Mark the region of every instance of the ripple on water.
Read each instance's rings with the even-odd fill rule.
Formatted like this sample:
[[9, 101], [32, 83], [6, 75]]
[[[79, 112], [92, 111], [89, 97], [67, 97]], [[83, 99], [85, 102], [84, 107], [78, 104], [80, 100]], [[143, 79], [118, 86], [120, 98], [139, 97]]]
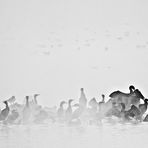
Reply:
[[79, 126], [73, 127], [75, 126], [62, 126], [54, 124], [50, 125], [51, 124], [31, 125], [10, 125], [12, 126], [5, 125], [1, 125], [0, 128], [0, 135], [1, 147], [4, 148], [35, 148], [49, 148], [47, 147], [56, 148], [70, 148], [68, 147], [76, 148], [74, 147], [80, 148], [84, 148], [82, 147], [89, 148], [91, 147], [96, 148], [100, 147], [103, 148], [107, 148], [105, 147], [113, 148], [118, 147], [116, 148], [132, 147], [136, 148], [143, 147], [143, 148], [147, 147], [148, 143], [147, 137], [148, 125], [147, 123], [141, 123], [137, 124], [127, 123], [122, 124], [120, 123], [115, 124], [103, 123], [102, 125], [98, 126]]

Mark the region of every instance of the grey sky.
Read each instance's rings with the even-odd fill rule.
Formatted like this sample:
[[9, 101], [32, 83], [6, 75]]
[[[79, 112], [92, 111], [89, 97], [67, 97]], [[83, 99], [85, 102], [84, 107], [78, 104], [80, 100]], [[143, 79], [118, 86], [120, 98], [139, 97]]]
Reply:
[[0, 1], [0, 65], [1, 69], [0, 78], [0, 98], [2, 100], [12, 95], [16, 95], [19, 100], [22, 100], [24, 96], [36, 92], [43, 94], [41, 102], [45, 104], [52, 105], [57, 104], [62, 99], [73, 98], [77, 100], [80, 86], [86, 88], [86, 93], [89, 99], [94, 96], [97, 97], [102, 93], [108, 94], [115, 89], [121, 89], [124, 91], [128, 91], [128, 85], [132, 84], [140, 88], [147, 96], [148, 87], [147, 78], [148, 72], [147, 68], [148, 58], [148, 25], [147, 16], [148, 12], [147, 8], [148, 4], [147, 0], [123, 0], [125, 1], [117, 0], [108, 1], [106, 0], [63, 0], [29, 0], [27, 1], [13, 0]]

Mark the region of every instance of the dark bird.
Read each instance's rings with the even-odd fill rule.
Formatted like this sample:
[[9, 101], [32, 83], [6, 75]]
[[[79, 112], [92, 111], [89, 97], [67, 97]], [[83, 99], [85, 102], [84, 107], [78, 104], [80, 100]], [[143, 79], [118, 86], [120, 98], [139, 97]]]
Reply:
[[111, 97], [113, 103], [114, 102], [118, 104], [123, 103], [124, 103], [126, 108], [126, 110], [130, 109], [130, 107], [132, 104], [136, 106], [138, 106], [140, 103], [140, 99], [144, 100], [144, 97], [141, 92], [137, 89], [135, 89], [134, 91], [133, 86], [129, 86], [131, 87], [129, 88], [131, 93], [125, 93], [118, 91], [116, 91], [110, 94], [109, 96]]
[[132, 85], [129, 86], [130, 94], [131, 94], [135, 91], [135, 87]]

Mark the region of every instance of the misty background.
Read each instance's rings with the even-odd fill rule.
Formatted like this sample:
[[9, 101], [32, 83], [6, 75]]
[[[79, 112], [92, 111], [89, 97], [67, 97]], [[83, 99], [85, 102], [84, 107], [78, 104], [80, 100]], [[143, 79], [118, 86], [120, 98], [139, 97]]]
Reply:
[[148, 73], [147, 67], [148, 59], [148, 21], [147, 17], [148, 13], [148, 2], [145, 0], [111, 0], [113, 1], [105, 0], [47, 0], [6, 0], [0, 2], [0, 74], [0, 101], [4, 100], [14, 95], [15, 95], [18, 101], [22, 101], [26, 95], [31, 95], [34, 93], [40, 93], [41, 95], [39, 101], [42, 104], [50, 106], [57, 105], [62, 100], [67, 100], [71, 98], [78, 100], [80, 87], [84, 87], [88, 100], [95, 96], [98, 100], [102, 93], [108, 94], [117, 89], [128, 92], [128, 86], [132, 84], [137, 88], [141, 90], [143, 94], [147, 97], [148, 87], [147, 79]]

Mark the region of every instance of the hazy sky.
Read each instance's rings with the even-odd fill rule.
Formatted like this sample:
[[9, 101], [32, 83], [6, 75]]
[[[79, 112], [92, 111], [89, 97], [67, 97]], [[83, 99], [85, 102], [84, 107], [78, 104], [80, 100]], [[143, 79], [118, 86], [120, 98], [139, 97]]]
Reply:
[[0, 66], [1, 70], [0, 75], [0, 100], [3, 100], [12, 95], [16, 95], [17, 99], [22, 101], [25, 95], [31, 95], [34, 93], [42, 93], [39, 102], [50, 106], [57, 105], [60, 100], [72, 98], [77, 100], [79, 96], [79, 89], [84, 86], [88, 99], [95, 97], [100, 97], [100, 94], [104, 93], [107, 95], [112, 91], [118, 89], [128, 92], [128, 87], [131, 83], [142, 91], [147, 98], [148, 84], [147, 80], [148, 74], [147, 66], [148, 60], [148, 8], [148, 4], [147, 0], [62, 0], [6, 0], [4, 1], [0, 1]]

